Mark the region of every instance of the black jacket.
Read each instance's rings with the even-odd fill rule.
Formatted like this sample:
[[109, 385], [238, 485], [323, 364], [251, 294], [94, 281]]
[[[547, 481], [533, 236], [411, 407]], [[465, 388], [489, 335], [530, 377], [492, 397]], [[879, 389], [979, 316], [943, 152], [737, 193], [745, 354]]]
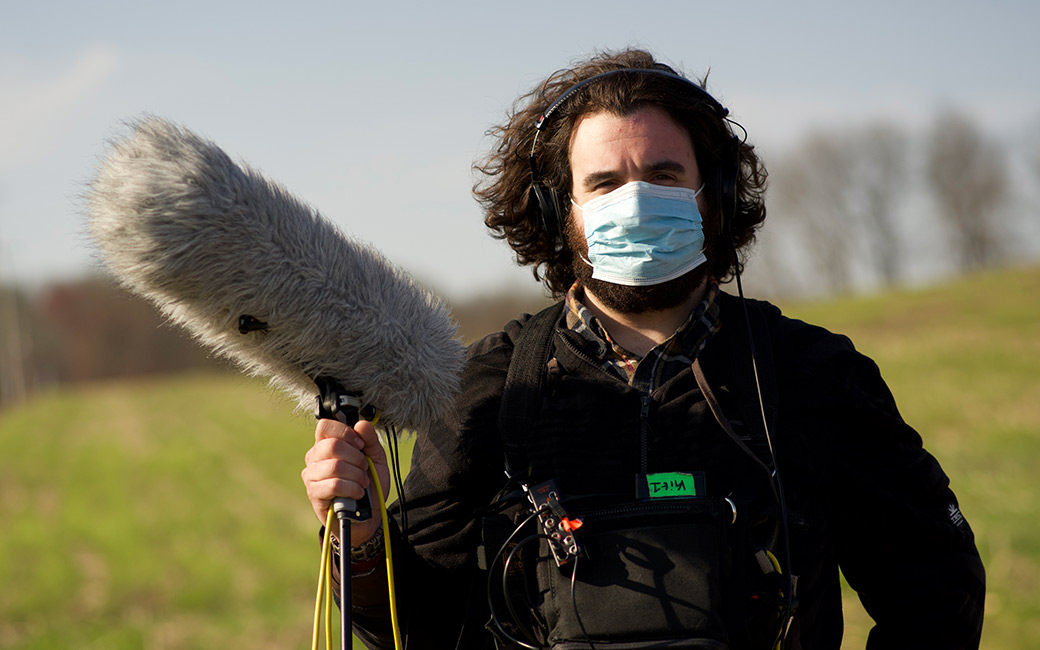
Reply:
[[[868, 648], [977, 648], [981, 636], [985, 576], [972, 533], [936, 460], [922, 448], [921, 437], [902, 420], [874, 362], [855, 351], [849, 339], [786, 317], [770, 304], [753, 302], [765, 318], [771, 361], [776, 388], [774, 442], [789, 513], [793, 573], [798, 576], [798, 607], [788, 648], [839, 649], [843, 629], [838, 566], [876, 623]], [[494, 648], [485, 629], [489, 618], [485, 574], [478, 568], [479, 516], [504, 488], [503, 451], [497, 424], [507, 368], [523, 318], [471, 346], [456, 410], [431, 431], [419, 434], [406, 484], [408, 539], [392, 536], [399, 607], [411, 648]], [[689, 369], [646, 396], [603, 372], [579, 336], [560, 328], [547, 372], [544, 410], [534, 432], [540, 439], [530, 459], [541, 475], [558, 479], [564, 492], [628, 485], [643, 453], [650, 471], [670, 470], [679, 465], [703, 468], [718, 491], [728, 490], [725, 477], [711, 474], [719, 459], [733, 459], [742, 454], [716, 424]], [[733, 368], [746, 332], [739, 299], [723, 294], [721, 329], [700, 355], [705, 374], [728, 417], [740, 420], [741, 389]], [[352, 579], [355, 633], [373, 647], [392, 647], [384, 584], [380, 571]], [[640, 431], [648, 433], [649, 449], [641, 449]], [[399, 530], [400, 512], [395, 506], [394, 528]]]

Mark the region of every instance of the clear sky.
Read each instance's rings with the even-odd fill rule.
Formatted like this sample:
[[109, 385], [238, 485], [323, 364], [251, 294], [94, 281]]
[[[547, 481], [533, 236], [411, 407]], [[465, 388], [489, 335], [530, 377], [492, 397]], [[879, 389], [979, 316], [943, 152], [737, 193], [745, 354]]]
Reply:
[[528, 271], [516, 269], [506, 246], [487, 237], [471, 194], [471, 164], [488, 144], [483, 132], [501, 119], [515, 97], [547, 74], [595, 50], [643, 46], [694, 77], [711, 68], [709, 87], [745, 126], [766, 157], [791, 145], [810, 128], [850, 125], [882, 116], [912, 127], [923, 126], [940, 107], [955, 106], [1003, 137], [1040, 121], [1040, 38], [1040, 3], [1030, 1], [940, 2], [928, 0], [704, 2], [697, 0], [501, 3], [491, 1], [399, 2], [222, 0], [53, 2], [5, 2], [0, 29], [0, 280], [36, 284], [97, 268], [83, 230], [82, 193], [111, 137], [127, 133], [122, 122], [148, 112], [182, 123], [279, 182], [357, 238], [366, 241], [444, 295], [458, 297], [515, 286], [535, 288]]

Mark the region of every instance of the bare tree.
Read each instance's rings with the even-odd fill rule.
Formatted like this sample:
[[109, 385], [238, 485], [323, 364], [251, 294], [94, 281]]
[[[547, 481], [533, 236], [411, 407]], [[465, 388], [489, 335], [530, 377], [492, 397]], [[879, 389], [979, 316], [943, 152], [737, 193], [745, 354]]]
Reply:
[[25, 358], [28, 339], [32, 330], [24, 321], [27, 313], [25, 296], [13, 284], [8, 285], [5, 271], [10, 260], [2, 239], [0, 239], [0, 409], [8, 404], [24, 401], [28, 393]]
[[852, 160], [847, 148], [834, 136], [822, 132], [808, 137], [798, 149], [775, 165], [771, 175], [771, 188], [773, 192], [773, 206], [782, 214], [790, 216], [802, 229], [805, 254], [809, 255], [821, 288], [830, 291], [843, 291], [848, 289], [851, 283], [850, 257], [853, 250], [854, 229], [852, 225], [851, 195], [849, 189], [852, 176]]
[[14, 287], [0, 286], [0, 350], [0, 407], [10, 403], [18, 403], [25, 400], [28, 391], [27, 387], [25, 363], [25, 328], [22, 321], [26, 312], [24, 296]]
[[97, 379], [167, 373], [199, 368], [227, 367], [214, 360], [181, 329], [165, 325], [157, 311], [144, 301], [134, 297], [105, 278], [97, 277], [48, 286], [35, 300], [35, 311], [40, 322], [39, 349], [34, 359], [40, 368], [39, 374], [52, 383], [78, 383]]
[[895, 285], [902, 273], [903, 243], [897, 227], [901, 202], [909, 183], [907, 157], [907, 135], [892, 124], [877, 121], [853, 133], [848, 144], [853, 160], [850, 191], [855, 195], [853, 206], [862, 228], [862, 238], [869, 252], [870, 262], [882, 282], [887, 285]]
[[1031, 163], [1037, 185], [1036, 187], [1040, 187], [1040, 115], [1032, 121], [1032, 126], [1029, 130], [1029, 135], [1026, 146], [1028, 151], [1029, 161]]
[[949, 110], [938, 117], [930, 135], [927, 178], [941, 214], [951, 228], [952, 242], [958, 265], [964, 270], [989, 266], [998, 261], [1004, 252], [997, 234], [997, 217], [999, 208], [1007, 193], [1005, 158], [965, 116]]

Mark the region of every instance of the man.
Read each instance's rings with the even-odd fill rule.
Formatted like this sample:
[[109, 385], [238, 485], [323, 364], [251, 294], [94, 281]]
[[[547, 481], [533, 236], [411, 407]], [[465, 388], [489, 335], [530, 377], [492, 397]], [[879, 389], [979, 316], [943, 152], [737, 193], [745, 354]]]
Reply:
[[[717, 284], [740, 272], [743, 252], [764, 219], [764, 170], [751, 145], [734, 137], [726, 109], [700, 88], [640, 50], [602, 55], [552, 76], [522, 100], [509, 122], [495, 131], [500, 144], [478, 168], [486, 176], [476, 191], [494, 235], [503, 238], [563, 304], [532, 318], [522, 318], [472, 346], [456, 410], [433, 430], [419, 433], [405, 490], [407, 530], [402, 533], [400, 506], [392, 523], [399, 607], [411, 647], [839, 648], [842, 632], [839, 566], [876, 622], [868, 648], [978, 647], [985, 581], [972, 534], [936, 460], [922, 449], [920, 437], [902, 421], [876, 367], [844, 338], [782, 316], [772, 305], [723, 294]], [[303, 476], [313, 508], [322, 522], [333, 496], [359, 498], [368, 484], [364, 456], [372, 457], [384, 487], [389, 483], [386, 459], [371, 426], [319, 422]], [[385, 577], [376, 567], [384, 542], [373, 520], [353, 525], [350, 543], [359, 559], [351, 573], [355, 632], [373, 647], [391, 647]]]

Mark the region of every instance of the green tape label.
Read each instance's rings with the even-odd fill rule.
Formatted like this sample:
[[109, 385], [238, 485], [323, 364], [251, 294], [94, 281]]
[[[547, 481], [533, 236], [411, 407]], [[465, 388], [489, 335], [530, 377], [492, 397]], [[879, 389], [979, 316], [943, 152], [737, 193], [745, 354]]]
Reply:
[[666, 472], [646, 475], [647, 497], [651, 499], [694, 497], [698, 495], [696, 483], [692, 474], [679, 472]]

